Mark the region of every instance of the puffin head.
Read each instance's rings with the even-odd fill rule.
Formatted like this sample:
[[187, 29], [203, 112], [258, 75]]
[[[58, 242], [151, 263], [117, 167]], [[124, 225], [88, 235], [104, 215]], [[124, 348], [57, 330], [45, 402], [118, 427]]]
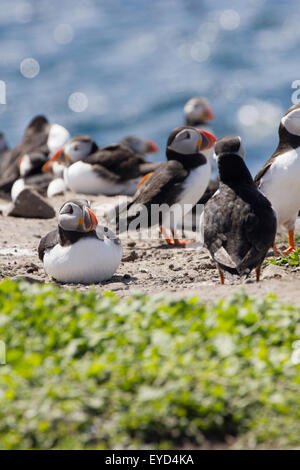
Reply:
[[282, 126], [291, 134], [298, 136], [300, 136], [300, 104], [296, 104], [289, 108], [288, 110], [282, 118], [281, 120], [281, 124], [280, 128]]
[[218, 161], [219, 156], [228, 154], [229, 155], [235, 155], [243, 159], [244, 161], [245, 157], [245, 152], [242, 143], [241, 137], [232, 135], [228, 136], [225, 136], [217, 140], [215, 145], [214, 152], [214, 158]]
[[141, 155], [149, 153], [156, 153], [160, 150], [159, 149], [156, 143], [150, 140], [144, 139], [139, 137], [131, 136], [127, 136], [129, 137], [124, 137], [120, 142], [120, 144], [123, 144], [135, 153], [141, 154]]
[[207, 99], [203, 97], [194, 97], [187, 101], [184, 107], [184, 114], [187, 125], [202, 125], [206, 124], [214, 119], [214, 115], [211, 107]]
[[47, 160], [47, 156], [44, 153], [36, 151], [37, 152], [32, 152], [28, 154], [26, 154], [20, 157], [18, 164], [19, 170], [20, 175], [22, 178], [39, 172]]
[[88, 232], [94, 230], [98, 226], [98, 221], [93, 211], [90, 209], [90, 205], [89, 201], [82, 199], [84, 200], [70, 200], [64, 203], [62, 207], [60, 208], [58, 218], [58, 224], [62, 229], [67, 231]]
[[49, 161], [42, 167], [42, 172], [51, 172], [51, 165], [55, 162], [65, 165], [69, 165], [78, 161], [83, 160], [89, 155], [95, 152], [98, 148], [97, 144], [93, 141], [91, 137], [87, 135], [78, 135], [67, 142], [65, 146], [56, 151]]
[[167, 149], [175, 151], [176, 153], [190, 155], [200, 153], [204, 150], [211, 148], [214, 144], [216, 140], [214, 135], [206, 131], [189, 126], [184, 126], [176, 128], [172, 131], [168, 139], [167, 144]]

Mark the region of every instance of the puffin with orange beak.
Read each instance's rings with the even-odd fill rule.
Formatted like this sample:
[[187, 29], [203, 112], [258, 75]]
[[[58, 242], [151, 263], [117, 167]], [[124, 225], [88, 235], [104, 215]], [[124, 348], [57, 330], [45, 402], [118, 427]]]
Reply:
[[[211, 167], [210, 163], [202, 152], [213, 147], [216, 140], [214, 135], [204, 130], [199, 130], [190, 126], [182, 126], [173, 130], [168, 138], [166, 152], [167, 162], [161, 164], [159, 168], [148, 177], [139, 188], [132, 201], [122, 208], [117, 208], [117, 228], [121, 231], [125, 229], [129, 229], [134, 226], [135, 221], [139, 220], [140, 226], [148, 227], [158, 222], [161, 232], [170, 246], [184, 246], [192, 241], [178, 239], [176, 235], [176, 229], [183, 216], [191, 210], [205, 191], [210, 179]], [[119, 213], [128, 210], [127, 219], [120, 219]], [[159, 206], [160, 208], [159, 218], [153, 216], [153, 211]]]
[[160, 164], [146, 161], [143, 156], [145, 153], [158, 152], [158, 146], [153, 142], [148, 140], [135, 137], [128, 137], [123, 139], [120, 143], [102, 148], [98, 148], [97, 144], [87, 135], [80, 135], [73, 138], [62, 148], [57, 151], [49, 161], [43, 167], [43, 172], [50, 172], [53, 164], [58, 163], [65, 165], [64, 174], [64, 180], [67, 186], [76, 193], [93, 194], [116, 195], [120, 194], [133, 195], [136, 191], [139, 180], [146, 174], [155, 170]]
[[69, 200], [63, 204], [59, 212], [58, 219], [58, 229], [51, 232], [41, 239], [38, 249], [39, 258], [43, 261], [45, 271], [49, 276], [57, 281], [63, 282], [89, 284], [102, 282], [111, 278], [120, 265], [122, 256], [122, 247], [119, 239], [107, 228], [98, 226], [98, 221], [87, 200]]

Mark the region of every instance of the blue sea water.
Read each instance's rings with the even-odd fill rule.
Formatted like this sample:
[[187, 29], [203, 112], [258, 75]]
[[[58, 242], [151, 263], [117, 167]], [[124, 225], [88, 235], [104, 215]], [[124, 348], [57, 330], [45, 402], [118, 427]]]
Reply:
[[[34, 115], [44, 113], [49, 119], [67, 127], [71, 134], [88, 133], [101, 145], [117, 142], [123, 135], [138, 135], [150, 138], [159, 144], [161, 153], [153, 158], [163, 160], [166, 140], [170, 131], [183, 123], [183, 106], [187, 99], [195, 95], [204, 95], [210, 100], [215, 114], [215, 120], [212, 127], [217, 137], [227, 134], [239, 134], [244, 140], [249, 168], [254, 174], [277, 146], [277, 130], [281, 114], [292, 104], [292, 83], [300, 78], [299, 57], [300, 31], [299, 1], [259, 0], [231, 1], [185, 0], [42, 0], [1, 0], [0, 27], [0, 78], [6, 86], [6, 104], [0, 104], [0, 129], [5, 132], [11, 146], [17, 144], [27, 123]], [[0, 89], [0, 103], [3, 99], [3, 85]], [[26, 61], [31, 57], [35, 62]]]

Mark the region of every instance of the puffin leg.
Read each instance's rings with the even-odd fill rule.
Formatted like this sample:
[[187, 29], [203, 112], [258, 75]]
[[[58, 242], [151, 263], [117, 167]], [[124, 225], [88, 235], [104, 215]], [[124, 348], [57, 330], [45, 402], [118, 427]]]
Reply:
[[151, 176], [153, 172], [150, 172], [145, 175], [143, 177], [138, 183], [138, 187], [139, 187]]
[[277, 247], [276, 243], [274, 241], [273, 247], [274, 255], [276, 256], [280, 256], [280, 252]]
[[289, 245], [288, 249], [284, 250], [283, 254], [288, 254], [295, 250], [294, 235], [294, 231], [290, 230], [289, 229], [288, 234]]
[[163, 226], [160, 226], [160, 230], [166, 241], [168, 245], [175, 246], [175, 241], [173, 239], [169, 238], [167, 233]]
[[220, 284], [223, 285], [225, 284], [224, 280], [225, 281], [224, 273], [219, 266], [218, 264], [217, 268], [218, 267], [219, 276], [220, 280]]
[[259, 282], [260, 280], [261, 269], [261, 265], [255, 268], [256, 278], [256, 282]]
[[193, 240], [183, 240], [176, 238], [175, 237], [175, 231], [173, 230], [171, 230], [173, 237], [174, 241], [174, 245], [177, 246], [184, 246], [186, 245], [195, 243], [195, 241]]

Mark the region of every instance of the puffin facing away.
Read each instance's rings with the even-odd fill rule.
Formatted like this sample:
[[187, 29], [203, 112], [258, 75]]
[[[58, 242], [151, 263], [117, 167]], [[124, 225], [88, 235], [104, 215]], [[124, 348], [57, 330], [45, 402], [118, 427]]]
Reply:
[[[135, 220], [143, 218], [147, 227], [157, 223], [168, 244], [175, 246], [182, 246], [192, 242], [189, 240], [181, 240], [175, 237], [176, 228], [183, 215], [190, 211], [192, 206], [196, 203], [203, 194], [209, 182], [211, 167], [207, 159], [201, 152], [213, 146], [216, 140], [213, 135], [205, 131], [196, 129], [190, 126], [184, 126], [174, 129], [171, 133], [167, 142], [166, 155], [168, 162], [160, 164], [159, 168], [140, 186], [132, 201], [117, 212], [117, 228], [124, 227], [129, 228]], [[118, 212], [128, 209], [127, 220], [120, 219]], [[159, 206], [161, 210], [158, 220], [154, 217], [152, 209]], [[167, 231], [167, 227], [171, 230], [172, 238]]]
[[51, 232], [41, 239], [38, 249], [39, 258], [43, 261], [45, 272], [54, 279], [61, 282], [79, 283], [86, 284], [98, 283], [111, 278], [120, 265], [122, 254], [122, 247], [120, 241], [109, 229], [102, 227], [97, 228], [98, 222], [96, 217], [90, 208], [88, 200], [71, 200], [64, 203], [59, 212], [58, 221], [58, 229]]
[[[259, 188], [266, 196], [270, 201], [276, 212], [278, 221], [278, 227], [281, 226], [288, 230], [289, 244], [289, 248], [283, 252], [287, 254], [295, 250], [294, 233], [296, 220], [300, 206], [300, 187], [299, 183], [300, 179], [300, 104], [291, 107], [282, 118], [279, 127], [279, 143], [277, 149], [259, 172], [254, 179]], [[280, 253], [274, 243], [274, 251], [276, 255]]]
[[155, 170], [161, 163], [155, 163], [147, 162], [139, 152], [155, 152], [159, 150], [154, 142], [142, 139], [130, 137], [126, 138], [118, 144], [112, 145], [99, 149], [96, 143], [87, 135], [79, 135], [70, 140], [64, 147], [55, 153], [50, 161], [44, 165], [43, 171], [47, 172], [53, 162], [60, 162], [67, 165], [64, 171], [64, 179], [67, 186], [76, 193], [114, 195], [120, 194], [133, 195], [136, 191], [139, 180], [146, 174]]
[[261, 265], [275, 238], [277, 222], [275, 213], [269, 201], [257, 188], [244, 161], [244, 151], [242, 145], [241, 138], [236, 136], [227, 136], [218, 140], [215, 146], [215, 153], [218, 167], [220, 182], [219, 189], [206, 204], [201, 219], [201, 224], [204, 236], [204, 242], [219, 270], [220, 283], [224, 285], [224, 270], [233, 274], [244, 275], [248, 276], [252, 269], [256, 268], [256, 280], [259, 281]]

